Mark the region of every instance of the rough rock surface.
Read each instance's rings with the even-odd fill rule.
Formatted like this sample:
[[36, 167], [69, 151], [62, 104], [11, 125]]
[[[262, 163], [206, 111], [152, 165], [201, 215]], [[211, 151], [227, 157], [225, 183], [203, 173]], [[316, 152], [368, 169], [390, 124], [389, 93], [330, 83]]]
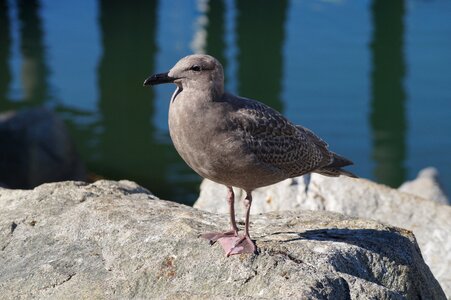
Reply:
[[[301, 209], [323, 210], [337, 212], [356, 217], [374, 220], [413, 231], [417, 239], [426, 262], [447, 294], [451, 297], [451, 207], [442, 204], [409, 194], [363, 179], [354, 179], [345, 177], [333, 178], [312, 174], [307, 189], [306, 178], [301, 177], [286, 180], [277, 184], [256, 190], [253, 194], [252, 214], [265, 212]], [[194, 207], [212, 212], [227, 213], [226, 192], [226, 187], [204, 179], [201, 185], [201, 194]], [[242, 216], [242, 205], [237, 204], [238, 216]], [[242, 196], [240, 191], [236, 190], [237, 197]]]
[[11, 188], [32, 188], [43, 183], [68, 180], [86, 180], [86, 173], [83, 164], [76, 151], [75, 147], [63, 121], [57, 114], [44, 108], [32, 108], [18, 111], [0, 112], [0, 186], [5, 186]]
[[99, 181], [93, 184], [70, 182], [45, 184], [30, 191], [0, 189], [0, 299], [46, 298], [59, 299], [109, 299], [138, 298], [171, 299], [189, 298], [202, 299], [255, 299], [445, 299], [442, 290], [422, 258], [413, 234], [409, 231], [329, 212], [307, 211], [262, 214], [252, 218], [252, 233], [261, 252], [257, 255], [240, 255], [226, 258], [218, 245], [211, 246], [197, 236], [202, 232], [221, 229], [227, 226], [227, 218], [178, 204], [157, 199], [144, 189], [130, 182]]
[[442, 204], [451, 204], [450, 201], [444, 191], [444, 190], [439, 181], [439, 177], [437, 169], [432, 167], [428, 167], [420, 171], [416, 179], [404, 183], [397, 189], [403, 192], [413, 194], [429, 200], [435, 201]]

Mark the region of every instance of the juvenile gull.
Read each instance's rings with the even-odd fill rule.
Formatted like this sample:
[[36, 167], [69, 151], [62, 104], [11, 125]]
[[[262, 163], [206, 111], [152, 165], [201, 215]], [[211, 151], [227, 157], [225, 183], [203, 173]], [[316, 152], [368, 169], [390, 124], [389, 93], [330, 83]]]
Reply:
[[[352, 164], [351, 161], [329, 150], [327, 144], [308, 129], [290, 122], [278, 112], [258, 101], [237, 96], [224, 92], [224, 80], [223, 67], [214, 57], [207, 55], [191, 55], [181, 59], [169, 72], [154, 75], [144, 80], [144, 86], [171, 83], [176, 84], [176, 89], [171, 98], [169, 109], [169, 129], [171, 138], [177, 151], [187, 164], [201, 176], [225, 185], [228, 190], [227, 202], [229, 206], [231, 231], [206, 233], [201, 236], [212, 243], [219, 241], [227, 255], [246, 253], [254, 253], [257, 249], [249, 234], [249, 216], [252, 200], [252, 191], [257, 188], [273, 184], [280, 181], [312, 172], [328, 176], [346, 175], [352, 177], [357, 176], [341, 168]], [[234, 193], [232, 187], [239, 187], [247, 193], [244, 202], [246, 210], [244, 234], [240, 236], [235, 219], [234, 204]]]

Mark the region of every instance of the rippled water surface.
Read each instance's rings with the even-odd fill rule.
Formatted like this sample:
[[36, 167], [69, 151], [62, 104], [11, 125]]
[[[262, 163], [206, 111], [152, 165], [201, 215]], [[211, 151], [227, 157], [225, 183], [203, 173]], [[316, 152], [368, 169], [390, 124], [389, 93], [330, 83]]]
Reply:
[[214, 55], [223, 63], [226, 73], [226, 86], [229, 91], [260, 100], [281, 111], [295, 122], [310, 128], [330, 143], [332, 149], [352, 159], [356, 163], [352, 170], [361, 176], [396, 187], [426, 166], [437, 166], [447, 191], [451, 189], [451, 0], [320, 1], [261, 1], [257, 0], [235, 1], [192, 0], [164, 1], [26, 1], [0, 0], [0, 111], [43, 105], [57, 111], [67, 123], [79, 150], [90, 172], [112, 179], [130, 179], [144, 185], [160, 197], [188, 203], [196, 199], [200, 178], [186, 166], [175, 151], [168, 136], [167, 109], [174, 86], [160, 86], [150, 89], [142, 88], [142, 82], [150, 73], [167, 71], [179, 58], [194, 52], [204, 52]]

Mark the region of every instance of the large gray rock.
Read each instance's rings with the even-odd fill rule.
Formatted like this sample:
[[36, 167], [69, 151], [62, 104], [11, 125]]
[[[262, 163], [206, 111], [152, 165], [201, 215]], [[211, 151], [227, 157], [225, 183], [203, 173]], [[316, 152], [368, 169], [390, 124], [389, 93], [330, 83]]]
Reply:
[[[409, 194], [363, 179], [354, 179], [346, 177], [332, 178], [313, 174], [308, 185], [303, 177], [286, 180], [277, 184], [256, 190], [253, 194], [252, 214], [257, 214], [263, 212], [302, 209], [327, 210], [366, 219], [373, 219], [388, 224], [412, 230], [418, 241], [425, 260], [447, 294], [451, 296], [451, 207], [442, 204]], [[201, 185], [201, 194], [194, 207], [212, 212], [226, 213], [227, 208], [225, 187], [205, 179]], [[237, 204], [238, 215], [242, 215], [241, 205]], [[237, 195], [242, 196], [237, 189]]]
[[48, 298], [59, 299], [127, 299], [131, 298], [162, 299], [255, 299], [445, 299], [444, 293], [423, 260], [413, 234], [409, 231], [388, 226], [372, 221], [357, 219], [330, 212], [299, 211], [258, 215], [252, 218], [252, 233], [261, 252], [257, 255], [242, 255], [226, 258], [219, 245], [209, 246], [205, 240], [198, 238], [199, 233], [227, 228], [227, 218], [178, 204], [157, 199], [146, 190], [130, 182], [100, 181], [90, 185], [74, 182], [46, 184], [29, 191], [0, 189], [0, 299]]
[[77, 153], [74, 144], [62, 119], [55, 113], [44, 108], [31, 108], [26, 110], [4, 112], [0, 113], [0, 186], [6, 186], [10, 188], [32, 188], [42, 183], [69, 180], [86, 180], [86, 172], [84, 166]]
[[404, 183], [397, 189], [403, 192], [419, 196], [426, 199], [430, 200], [435, 201], [442, 204], [450, 204], [450, 201], [444, 191], [444, 189], [441, 185], [439, 181], [439, 175], [437, 169], [432, 167], [428, 167], [420, 171], [416, 179]]

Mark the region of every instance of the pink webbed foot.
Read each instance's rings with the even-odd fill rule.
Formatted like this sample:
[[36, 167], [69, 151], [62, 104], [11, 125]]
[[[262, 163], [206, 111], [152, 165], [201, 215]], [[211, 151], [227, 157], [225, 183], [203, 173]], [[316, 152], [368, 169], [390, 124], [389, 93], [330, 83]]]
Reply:
[[210, 241], [210, 245], [212, 245], [217, 241], [220, 239], [227, 238], [234, 238], [238, 239], [237, 236], [238, 236], [238, 232], [234, 230], [229, 230], [231, 231], [221, 232], [213, 232], [202, 234], [201, 237]]
[[234, 193], [232, 187], [228, 186], [228, 199], [230, 218], [230, 222], [232, 229], [226, 232], [215, 232], [202, 234], [201, 237], [209, 240], [211, 245], [218, 241], [221, 245], [225, 252], [227, 257], [231, 255], [247, 253], [251, 254], [257, 252], [257, 247], [251, 239], [249, 235], [249, 219], [250, 211], [252, 200], [251, 191], [247, 191], [246, 199], [245, 197], [244, 202], [246, 208], [245, 225], [245, 234], [239, 238], [238, 233], [238, 229], [236, 225], [234, 207]]
[[256, 245], [254, 243], [249, 236], [245, 235], [241, 237], [228, 237], [220, 238], [218, 241], [221, 245], [226, 254], [227, 257], [231, 255], [247, 253], [251, 254], [256, 253], [257, 249]]

